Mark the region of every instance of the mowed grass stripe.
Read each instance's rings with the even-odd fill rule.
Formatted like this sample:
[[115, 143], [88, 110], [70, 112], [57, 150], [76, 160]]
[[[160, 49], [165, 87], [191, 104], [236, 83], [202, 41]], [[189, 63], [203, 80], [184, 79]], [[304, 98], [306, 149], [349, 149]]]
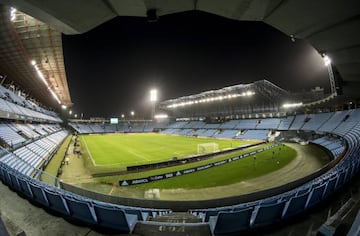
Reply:
[[[261, 153], [256, 154], [256, 160], [251, 156], [216, 167], [173, 178], [156, 181], [145, 184], [130, 186], [130, 188], [139, 188], [150, 189], [154, 188], [163, 189], [195, 189], [220, 186], [232, 184], [258, 177], [280, 169], [288, 164], [295, 159], [297, 154], [295, 150], [284, 145], [279, 152], [279, 146], [272, 149]], [[275, 149], [275, 153], [274, 158], [272, 153]]]
[[179, 158], [196, 154], [197, 152], [197, 145], [203, 143], [208, 143], [213, 142], [218, 144], [220, 149], [230, 148], [231, 146], [236, 147], [241, 145], [255, 143], [252, 141], [228, 140], [198, 138], [157, 134], [119, 134], [115, 135], [90, 135], [82, 136], [90, 153], [90, 154], [96, 165], [104, 166], [109, 165], [109, 166], [116, 165], [123, 166], [144, 164], [154, 162], [170, 160], [171, 158], [175, 156]]
[[234, 157], [256, 150], [272, 145], [272, 143], [265, 143], [267, 144], [262, 144], [255, 147], [250, 148], [243, 150], [238, 151], [231, 153], [219, 155], [210, 159], [208, 159], [196, 162], [192, 162], [185, 164], [181, 165], [162, 168], [138, 172], [134, 173], [124, 174], [117, 176], [110, 176], [98, 178], [97, 179], [98, 182], [111, 184], [116, 183], [120, 180], [124, 180], [141, 178], [145, 178], [151, 176], [174, 172], [187, 169], [194, 168], [205, 165], [210, 163], [214, 163], [220, 161]]

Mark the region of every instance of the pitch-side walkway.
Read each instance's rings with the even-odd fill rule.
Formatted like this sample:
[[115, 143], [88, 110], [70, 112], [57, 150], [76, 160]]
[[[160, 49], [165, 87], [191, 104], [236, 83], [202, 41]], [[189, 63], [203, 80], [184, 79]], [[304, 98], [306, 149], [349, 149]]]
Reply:
[[69, 149], [67, 150], [69, 159], [69, 163], [62, 166], [62, 173], [60, 177], [64, 182], [71, 184], [76, 184], [80, 183], [93, 182], [93, 178], [92, 177], [84, 166], [83, 162], [82, 157], [77, 155], [73, 153], [74, 147], [74, 138], [73, 138], [70, 145], [69, 144]]

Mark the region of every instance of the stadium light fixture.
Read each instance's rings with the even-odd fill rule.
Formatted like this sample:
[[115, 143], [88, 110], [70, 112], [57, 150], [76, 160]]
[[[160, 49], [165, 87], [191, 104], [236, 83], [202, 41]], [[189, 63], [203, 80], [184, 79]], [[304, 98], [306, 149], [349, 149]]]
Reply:
[[155, 112], [156, 108], [156, 103], [158, 99], [157, 95], [157, 91], [156, 89], [152, 89], [150, 90], [150, 94], [151, 110], [151, 115], [150, 113], [151, 119], [155, 116], [156, 110]]
[[46, 80], [44, 75], [41, 71], [36, 63], [36, 61], [35, 60], [31, 60], [31, 64], [35, 70], [37, 74], [40, 79], [46, 86], [49, 91], [53, 97], [58, 103], [59, 104], [61, 104], [61, 102], [57, 95], [56, 94], [51, 88]]
[[168, 118], [168, 115], [166, 114], [158, 114], [153, 117], [156, 119], [163, 119]]
[[75, 114], [74, 117], [77, 118], [77, 114]]
[[156, 89], [152, 89], [151, 91], [150, 89], [150, 101], [152, 102], [156, 102], [157, 100], [157, 90]]
[[121, 118], [123, 118], [124, 120], [125, 116], [124, 114], [123, 114], [121, 114]]
[[330, 84], [331, 93], [336, 96], [337, 96], [336, 84], [335, 81], [334, 74], [333, 72], [331, 62], [332, 64], [331, 58], [325, 54], [322, 54], [324, 62], [324, 64], [327, 68], [329, 76]]
[[63, 104], [62, 103], [61, 108], [64, 110], [68, 109], [67, 108], [67, 106]]
[[16, 15], [17, 9], [13, 7], [11, 7], [10, 10], [10, 19], [13, 23], [16, 19]]
[[69, 115], [72, 115], [72, 110], [70, 110], [69, 113]]
[[134, 116], [135, 114], [134, 110], [133, 112], [132, 110], [130, 113], [131, 116]]
[[329, 57], [326, 55], [324, 55], [323, 60], [324, 60], [324, 64], [325, 66], [329, 66], [331, 64], [331, 60], [330, 57]]
[[255, 95], [255, 92], [251, 91], [245, 91], [247, 92], [238, 93], [223, 95], [216, 96], [212, 97], [203, 98], [190, 101], [175, 103], [168, 105], [167, 108], [173, 108], [185, 106], [194, 104], [203, 103], [207, 103], [217, 101], [221, 101], [225, 99], [231, 99], [239, 97], [249, 97]]
[[293, 108], [302, 106], [304, 104], [301, 102], [299, 103], [286, 103], [281, 106], [284, 108]]

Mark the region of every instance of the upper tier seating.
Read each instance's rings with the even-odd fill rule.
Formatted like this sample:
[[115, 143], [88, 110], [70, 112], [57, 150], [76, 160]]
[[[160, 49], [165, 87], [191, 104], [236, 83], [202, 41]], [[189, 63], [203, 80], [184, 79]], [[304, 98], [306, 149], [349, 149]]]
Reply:
[[280, 123], [278, 127], [278, 130], [289, 130], [289, 128], [294, 120], [294, 116], [289, 116], [285, 118], [281, 118], [280, 121]]
[[302, 127], [301, 130], [308, 130], [312, 131], [313, 130], [317, 130], [334, 114], [330, 113], [319, 113], [321, 114], [316, 114], [308, 115], [307, 118], [308, 119]]
[[68, 132], [64, 130], [49, 135], [35, 141], [19, 148], [14, 151], [13, 153], [9, 153], [1, 158], [0, 161], [6, 164], [22, 173], [26, 175], [32, 175], [35, 170], [40, 168], [44, 162], [49, 161], [49, 159], [58, 146], [65, 138], [68, 134]]

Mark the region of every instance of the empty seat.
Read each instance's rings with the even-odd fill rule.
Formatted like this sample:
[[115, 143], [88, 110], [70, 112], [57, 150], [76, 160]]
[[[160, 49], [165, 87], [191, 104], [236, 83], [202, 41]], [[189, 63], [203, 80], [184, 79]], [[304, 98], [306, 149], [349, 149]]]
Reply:
[[18, 181], [21, 189], [21, 193], [30, 198], [34, 198], [33, 197], [28, 181], [20, 177], [19, 179], [18, 177]]
[[43, 187], [37, 185], [31, 182], [29, 182], [29, 184], [32, 194], [32, 199], [41, 204], [45, 206], [48, 206], [48, 201], [43, 190]]
[[251, 225], [254, 227], [262, 226], [271, 224], [275, 223], [281, 219], [282, 218], [282, 214], [285, 206], [285, 201], [274, 204], [261, 206], [260, 206]]
[[239, 211], [229, 212], [221, 212], [216, 216], [211, 216], [209, 221], [210, 227], [211, 230], [214, 235], [220, 235], [224, 234], [237, 233], [241, 231], [249, 229], [251, 216], [252, 216], [253, 208], [248, 208]]
[[323, 197], [323, 195], [326, 185], [326, 183], [323, 183], [323, 184], [317, 187], [312, 190], [308, 199], [308, 201], [306, 207], [306, 208], [311, 207], [315, 205], [321, 201]]
[[126, 214], [122, 209], [104, 205], [100, 205], [96, 203], [93, 204], [95, 205], [93, 205], [99, 225], [108, 228], [121, 231], [124, 232], [132, 232], [133, 229], [137, 221], [137, 215]]
[[344, 172], [339, 173], [338, 178], [338, 180], [335, 187], [335, 190], [339, 189], [343, 184], [345, 178], [345, 174], [347, 174], [343, 171]]
[[49, 203], [49, 207], [53, 210], [60, 213], [65, 215], [69, 215], [69, 211], [65, 201], [62, 196], [58, 193], [45, 188], [44, 191]]
[[17, 178], [14, 173], [10, 172], [8, 172], [8, 174], [11, 180], [11, 188], [15, 190], [16, 191], [21, 191], [21, 189]]
[[137, 217], [139, 221], [143, 221], [147, 220], [148, 216], [149, 216], [149, 212], [142, 212], [141, 210], [137, 209], [126, 208], [124, 209], [125, 213], [135, 215], [137, 215]]
[[297, 214], [301, 212], [305, 209], [306, 204], [309, 194], [309, 192], [306, 192], [302, 194], [291, 198], [288, 203], [286, 209], [285, 207], [284, 217], [290, 217]]
[[76, 199], [69, 196], [65, 196], [64, 198], [66, 202], [71, 216], [77, 219], [91, 224], [95, 224], [97, 222], [96, 217], [88, 201]]

